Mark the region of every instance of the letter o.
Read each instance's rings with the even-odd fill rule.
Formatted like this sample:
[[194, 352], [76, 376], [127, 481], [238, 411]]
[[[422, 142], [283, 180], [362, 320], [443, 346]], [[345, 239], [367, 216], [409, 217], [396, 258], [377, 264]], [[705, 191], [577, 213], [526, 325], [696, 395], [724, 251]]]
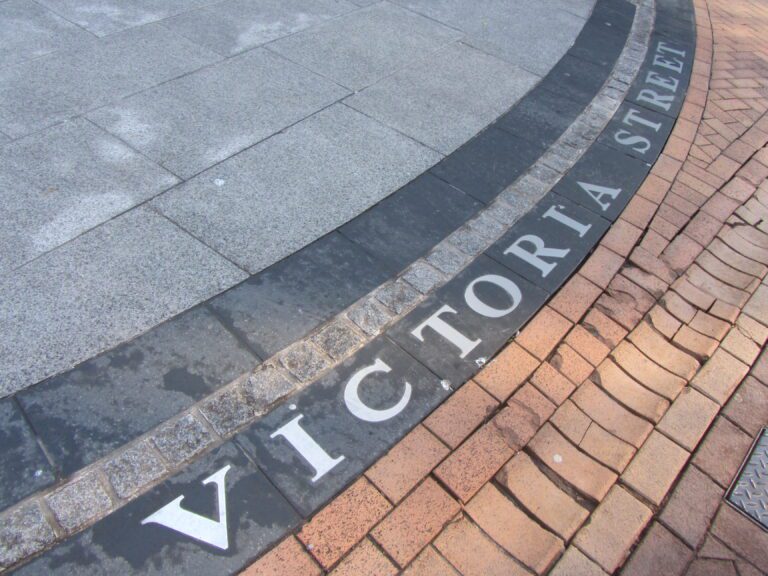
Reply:
[[[509, 279], [498, 275], [490, 274], [476, 278], [468, 285], [465, 291], [465, 301], [473, 311], [483, 316], [491, 318], [500, 318], [514, 311], [522, 300], [522, 294], [516, 283]], [[484, 282], [496, 285], [503, 289], [512, 299], [512, 304], [509, 308], [503, 309], [495, 308], [481, 301], [475, 292], [475, 285]]]

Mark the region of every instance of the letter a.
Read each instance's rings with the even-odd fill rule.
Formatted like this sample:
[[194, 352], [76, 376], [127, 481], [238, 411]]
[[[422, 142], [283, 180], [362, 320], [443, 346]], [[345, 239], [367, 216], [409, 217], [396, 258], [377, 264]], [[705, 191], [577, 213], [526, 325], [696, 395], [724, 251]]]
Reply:
[[228, 550], [228, 535], [225, 478], [231, 466], [227, 465], [204, 480], [202, 484], [206, 485], [214, 482], [217, 488], [217, 504], [219, 520], [215, 521], [195, 513], [183, 509], [180, 504], [184, 498], [183, 494], [140, 522], [142, 525], [153, 523], [159, 524], [190, 537], [224, 550]]

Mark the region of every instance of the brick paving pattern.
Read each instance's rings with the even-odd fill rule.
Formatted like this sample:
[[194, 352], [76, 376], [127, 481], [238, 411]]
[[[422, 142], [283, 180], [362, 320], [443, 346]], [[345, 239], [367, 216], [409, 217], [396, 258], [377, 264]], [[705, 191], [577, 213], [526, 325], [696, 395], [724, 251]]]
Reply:
[[641, 189], [583, 267], [496, 358], [308, 524], [245, 570], [247, 576], [335, 574], [479, 575], [506, 574], [747, 575], [768, 573], [768, 534], [723, 502], [724, 494], [759, 430], [768, 423], [768, 283], [768, 52], [768, 6], [759, 3], [696, 0], [697, 58], [687, 99], [666, 148]]

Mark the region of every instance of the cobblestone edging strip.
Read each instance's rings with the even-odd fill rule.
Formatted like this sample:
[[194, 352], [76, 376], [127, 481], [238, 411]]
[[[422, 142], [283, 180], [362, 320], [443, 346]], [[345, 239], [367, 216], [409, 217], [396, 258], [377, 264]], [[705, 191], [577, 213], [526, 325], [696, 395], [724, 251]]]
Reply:
[[[264, 407], [297, 388], [297, 380], [306, 382], [321, 374], [321, 381], [312, 384], [312, 391], [322, 395], [322, 381], [328, 382], [345, 370], [345, 363], [329, 372], [333, 359], [342, 359], [362, 343], [359, 329], [375, 334], [387, 323], [408, 312], [424, 296], [417, 294], [420, 285], [439, 275], [432, 264], [446, 272], [456, 272], [470, 260], [473, 250], [482, 250], [504, 232], [505, 225], [500, 219], [506, 213], [511, 221], [518, 213], [502, 200], [439, 247], [423, 262], [418, 262], [399, 280], [381, 289], [370, 299], [347, 313], [347, 319], [339, 319], [321, 330], [308, 341], [296, 345], [253, 375], [236, 383], [173, 422], [127, 447], [125, 451], [89, 467], [70, 482], [45, 496], [28, 500], [3, 515], [11, 521], [2, 536], [11, 553], [2, 557], [7, 565], [53, 542], [55, 538], [81, 530], [137, 494], [155, 484], [190, 458], [211, 447], [252, 421]], [[516, 200], [522, 191], [536, 189], [527, 199], [534, 202], [548, 187], [539, 177], [556, 179], [558, 174], [548, 164], [567, 170], [569, 155], [575, 159], [601, 127], [618, 105], [617, 89], [625, 87], [642, 61], [644, 44], [639, 38], [647, 32], [647, 19], [638, 18], [630, 41], [609, 82], [584, 117], [567, 132], [558, 145], [504, 198]], [[239, 452], [232, 452], [227, 444], [164, 485], [157, 496], [163, 500], [177, 482], [180, 486], [203, 474], [203, 470], [215, 470], [217, 461], [230, 462], [243, 457]], [[317, 502], [291, 501], [302, 514], [308, 514], [343, 486], [344, 482], [327, 488]], [[263, 499], [254, 506], [280, 497], [259, 473], [254, 484]], [[273, 506], [277, 524], [290, 527], [298, 522], [294, 511]], [[448, 392], [449, 384], [444, 382], [430, 400], [420, 399], [422, 410], [430, 411]], [[106, 543], [108, 519], [101, 523], [102, 528], [89, 531], [81, 541]], [[413, 424], [404, 423], [383, 440], [390, 445]], [[239, 440], [261, 465], [268, 455], [255, 453], [258, 448], [248, 445], [247, 436]], [[266, 543], [280, 534], [257, 531], [253, 535]], [[250, 431], [269, 426], [268, 418], [283, 417], [272, 412]], [[433, 375], [415, 373], [409, 382], [428, 381]], [[129, 505], [121, 513], [131, 517], [133, 505]], [[374, 342], [367, 353], [374, 354], [379, 343]], [[194, 498], [184, 489], [186, 501], [191, 502]], [[52, 528], [42, 519], [41, 513], [52, 522]], [[230, 566], [235, 567], [242, 559], [235, 559]], [[235, 482], [231, 473], [226, 482]], [[397, 348], [388, 352], [398, 356]], [[284, 495], [288, 488], [279, 486]], [[326, 347], [322, 353], [317, 345]], [[197, 497], [205, 499], [204, 491]], [[187, 534], [179, 543], [189, 539]]]
[[248, 576], [329, 574], [535, 574], [736, 575], [768, 573], [768, 534], [722, 500], [755, 436], [768, 422], [768, 179], [768, 65], [764, 35], [768, 11], [760, 5], [697, 0], [698, 41], [691, 89], [667, 145], [635, 198], [584, 265], [508, 347], [374, 465], [355, 484], [244, 572]]

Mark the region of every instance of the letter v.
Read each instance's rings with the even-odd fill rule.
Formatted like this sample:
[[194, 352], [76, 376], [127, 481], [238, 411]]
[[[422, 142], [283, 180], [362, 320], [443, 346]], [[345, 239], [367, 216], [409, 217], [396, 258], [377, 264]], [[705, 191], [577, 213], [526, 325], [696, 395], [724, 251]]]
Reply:
[[228, 533], [226, 500], [225, 477], [231, 466], [227, 465], [201, 482], [205, 485], [212, 483], [216, 484], [217, 494], [218, 521], [214, 521], [198, 514], [182, 509], [180, 505], [185, 496], [182, 495], [141, 521], [142, 526], [148, 523], [156, 523], [181, 533], [192, 538], [224, 550], [228, 550]]

